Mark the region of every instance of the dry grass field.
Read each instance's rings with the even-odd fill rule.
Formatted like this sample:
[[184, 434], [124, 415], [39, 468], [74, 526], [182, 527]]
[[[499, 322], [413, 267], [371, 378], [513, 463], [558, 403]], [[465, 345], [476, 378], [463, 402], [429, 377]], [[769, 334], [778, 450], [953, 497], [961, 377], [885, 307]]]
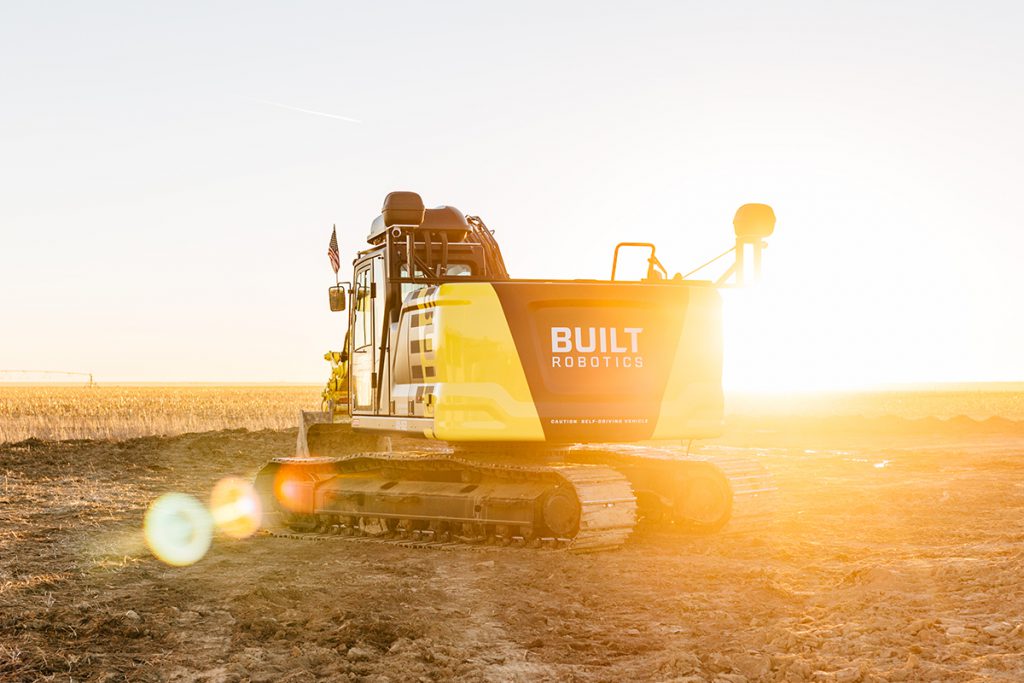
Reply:
[[51, 440], [84, 439], [119, 439], [152, 435], [170, 435], [230, 428], [261, 429], [280, 429], [294, 427], [299, 409], [316, 409], [320, 402], [320, 388], [311, 386], [102, 385], [92, 386], [34, 385], [0, 385], [0, 443], [35, 438]]
[[[295, 427], [299, 409], [312, 410], [320, 406], [320, 386], [172, 385], [24, 385], [0, 383], [0, 443], [35, 438], [47, 440], [90, 439], [120, 439], [156, 435], [173, 435], [224, 429], [283, 429]], [[734, 430], [778, 430], [782, 420], [791, 428], [794, 420], [806, 422], [799, 429], [822, 427], [824, 421], [832, 420], [828, 430], [863, 430], [858, 419], [917, 421], [921, 432], [932, 432], [931, 422], [957, 420], [967, 423], [989, 420], [1024, 421], [1024, 385], [1005, 385], [997, 390], [836, 393], [832, 394], [758, 395], [730, 395], [727, 408]], [[895, 424], [894, 429], [906, 431], [905, 425]]]

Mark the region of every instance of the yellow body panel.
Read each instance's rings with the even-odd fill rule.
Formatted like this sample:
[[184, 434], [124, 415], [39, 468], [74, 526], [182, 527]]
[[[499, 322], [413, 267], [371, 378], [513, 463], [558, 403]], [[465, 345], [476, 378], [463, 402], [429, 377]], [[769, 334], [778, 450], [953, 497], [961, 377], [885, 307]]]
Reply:
[[689, 303], [665, 390], [661, 402], [660, 411], [652, 439], [692, 439], [713, 438], [721, 435], [724, 427], [724, 397], [719, 375], [709, 378], [703, 368], [720, 368], [722, 364], [721, 309], [720, 296], [716, 289], [708, 288], [692, 288]]
[[427, 410], [434, 418], [433, 438], [450, 441], [544, 441], [544, 434], [508, 323], [493, 287], [487, 283], [442, 284], [435, 294], [433, 313], [435, 334], [434, 345], [435, 350], [433, 387]]
[[[718, 292], [709, 286], [552, 282], [457, 282], [424, 287], [407, 295], [392, 346], [390, 413], [379, 416], [377, 428], [362, 420], [363, 428], [422, 433], [429, 438], [454, 442], [542, 442], [579, 443], [708, 438], [722, 433], [723, 397], [721, 386], [721, 301]], [[565, 331], [575, 331], [571, 342]]]

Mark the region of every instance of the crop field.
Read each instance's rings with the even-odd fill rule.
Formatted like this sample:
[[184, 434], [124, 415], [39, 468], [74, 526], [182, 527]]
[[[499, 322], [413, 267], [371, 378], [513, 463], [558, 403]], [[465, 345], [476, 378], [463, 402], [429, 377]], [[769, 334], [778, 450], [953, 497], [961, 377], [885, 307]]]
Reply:
[[294, 428], [299, 409], [318, 409], [320, 402], [320, 388], [312, 386], [231, 386], [175, 385], [168, 386], [132, 385], [65, 386], [61, 385], [0, 385], [0, 442], [15, 442], [30, 438], [49, 440], [92, 439], [119, 439], [152, 435], [171, 435], [231, 428], [242, 428], [252, 430]]
[[[320, 405], [320, 386], [198, 385], [32, 385], [0, 384], [0, 443], [35, 438], [46, 440], [96, 439], [119, 439], [158, 435], [172, 435], [226, 429], [284, 429], [296, 426], [298, 410], [317, 410]], [[1024, 421], [1024, 385], [1007, 385], [997, 390], [833, 393], [829, 394], [798, 394], [787, 396], [731, 395], [726, 408], [733, 426], [763, 432], [765, 425], [778, 430], [794, 420], [811, 421], [820, 427], [824, 419], [847, 423], [852, 419], [918, 421], [922, 427], [925, 421]]]

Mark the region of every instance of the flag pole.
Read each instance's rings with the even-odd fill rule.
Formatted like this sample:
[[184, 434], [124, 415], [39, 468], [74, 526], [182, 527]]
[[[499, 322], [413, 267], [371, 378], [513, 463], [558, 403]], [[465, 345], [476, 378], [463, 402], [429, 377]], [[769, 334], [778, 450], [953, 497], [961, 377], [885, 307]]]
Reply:
[[[340, 286], [340, 280], [339, 271], [337, 270], [335, 271], [336, 279], [336, 286]], [[332, 235], [336, 235], [336, 224], [332, 224]]]

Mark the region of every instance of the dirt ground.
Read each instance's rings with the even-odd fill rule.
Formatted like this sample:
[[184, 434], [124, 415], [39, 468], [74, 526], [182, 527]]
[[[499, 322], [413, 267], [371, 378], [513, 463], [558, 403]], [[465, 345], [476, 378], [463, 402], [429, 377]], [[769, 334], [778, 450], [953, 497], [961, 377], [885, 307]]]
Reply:
[[703, 538], [646, 533], [618, 551], [592, 555], [513, 549], [425, 550], [346, 540], [307, 541], [264, 536], [240, 541], [217, 537], [208, 556], [190, 568], [170, 568], [148, 554], [141, 540], [144, 508], [158, 495], [174, 489], [206, 498], [215, 480], [230, 474], [250, 476], [265, 459], [291, 450], [295, 431], [223, 432], [123, 441], [24, 442], [0, 446], [0, 680], [196, 680], [201, 681], [464, 680], [893, 681], [1024, 680], [1024, 440], [1021, 433], [973, 433], [954, 438], [788, 434], [759, 448], [713, 444], [708, 449], [759, 457], [775, 474], [779, 488], [777, 517], [771, 527]]

